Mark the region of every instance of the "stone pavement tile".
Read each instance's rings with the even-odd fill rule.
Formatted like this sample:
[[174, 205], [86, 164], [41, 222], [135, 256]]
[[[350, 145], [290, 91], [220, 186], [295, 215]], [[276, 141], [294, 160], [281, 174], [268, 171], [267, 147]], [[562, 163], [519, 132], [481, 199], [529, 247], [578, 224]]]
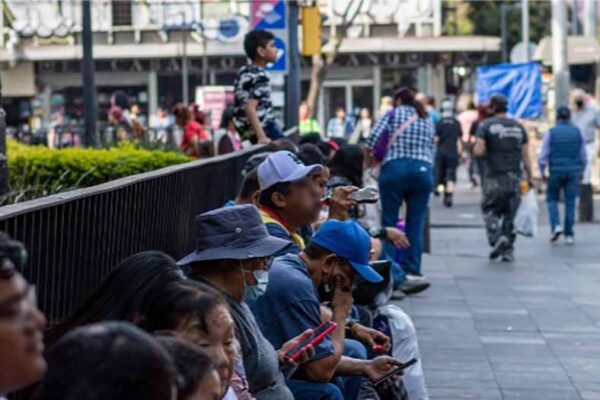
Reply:
[[500, 315], [476, 314], [474, 317], [475, 326], [477, 330], [482, 331], [523, 331], [538, 332], [538, 327], [528, 315]]
[[536, 372], [518, 371], [504, 372], [496, 371], [495, 375], [498, 386], [502, 389], [534, 389], [538, 388], [551, 389], [556, 388], [560, 389], [566, 387], [572, 387], [572, 383], [564, 371], [556, 371], [552, 373], [546, 372]]
[[600, 382], [583, 382], [575, 381], [574, 383], [576, 387], [584, 400], [600, 400]]
[[566, 386], [559, 388], [551, 388], [547, 389], [542, 387], [531, 389], [501, 389], [502, 397], [503, 400], [511, 400], [515, 399], [524, 400], [581, 400], [582, 398], [579, 394], [576, 389], [570, 386]]
[[487, 387], [480, 388], [476, 386], [475, 387], [455, 389], [457, 388], [433, 388], [429, 389], [429, 398], [432, 400], [501, 400], [503, 399], [498, 388], [485, 388]]
[[545, 345], [535, 344], [532, 345], [528, 344], [499, 344], [496, 343], [492, 344], [484, 344], [485, 353], [493, 360], [496, 356], [504, 357], [527, 358], [532, 360], [549, 359], [554, 359], [555, 356], [551, 349]]
[[415, 316], [413, 319], [418, 332], [420, 330], [434, 330], [442, 332], [472, 331], [475, 329], [474, 323], [472, 319], [439, 318], [432, 318]]
[[546, 345], [545, 337], [540, 332], [524, 332], [508, 331], [504, 332], [494, 331], [480, 331], [479, 333], [481, 342], [484, 344], [503, 344], [520, 345], [518, 344], [527, 345]]

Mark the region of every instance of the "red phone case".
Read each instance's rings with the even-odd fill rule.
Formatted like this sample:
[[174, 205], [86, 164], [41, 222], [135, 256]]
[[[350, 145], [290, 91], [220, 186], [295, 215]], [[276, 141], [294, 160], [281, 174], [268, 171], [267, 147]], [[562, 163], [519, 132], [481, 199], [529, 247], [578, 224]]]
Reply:
[[311, 345], [315, 346], [322, 342], [328, 334], [332, 332], [337, 328], [337, 324], [333, 322], [325, 322], [315, 329], [315, 331], [317, 330], [327, 323], [329, 325], [326, 329], [317, 336], [311, 339], [309, 343], [303, 344], [301, 348], [297, 349], [297, 345], [289, 351], [294, 351], [294, 354], [290, 355], [286, 352], [286, 357], [295, 362], [299, 359], [300, 355], [305, 348]]

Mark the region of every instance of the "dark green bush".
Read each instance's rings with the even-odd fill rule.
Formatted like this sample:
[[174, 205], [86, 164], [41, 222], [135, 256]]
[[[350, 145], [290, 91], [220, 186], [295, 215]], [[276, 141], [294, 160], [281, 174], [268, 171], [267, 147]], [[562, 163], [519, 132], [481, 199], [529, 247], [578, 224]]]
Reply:
[[76, 148], [56, 150], [40, 146], [26, 146], [13, 141], [8, 141], [7, 153], [11, 190], [8, 198], [4, 199], [4, 203], [18, 202], [78, 188], [92, 186], [116, 179], [158, 169], [172, 165], [188, 162], [193, 159], [177, 153], [145, 150], [137, 148], [130, 144], [126, 144], [116, 148], [106, 149], [80, 149]]

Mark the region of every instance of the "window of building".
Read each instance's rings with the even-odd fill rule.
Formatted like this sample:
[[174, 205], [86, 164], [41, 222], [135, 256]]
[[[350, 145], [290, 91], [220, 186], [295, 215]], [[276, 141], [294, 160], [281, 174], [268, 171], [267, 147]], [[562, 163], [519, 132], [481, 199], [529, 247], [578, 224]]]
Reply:
[[132, 26], [132, 0], [112, 0], [112, 18], [113, 26]]

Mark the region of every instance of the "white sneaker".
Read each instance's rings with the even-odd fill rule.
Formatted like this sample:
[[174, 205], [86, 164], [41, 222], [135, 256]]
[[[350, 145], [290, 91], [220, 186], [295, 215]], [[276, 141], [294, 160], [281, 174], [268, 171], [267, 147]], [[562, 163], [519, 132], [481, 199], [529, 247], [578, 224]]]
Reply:
[[406, 280], [412, 282], [422, 282], [426, 280], [426, 278], [424, 275], [420, 274], [406, 273], [405, 276]]
[[568, 245], [574, 245], [574, 237], [569, 235], [565, 237], [565, 243]]
[[558, 226], [552, 230], [552, 232], [550, 240], [552, 242], [556, 242], [563, 233], [563, 231], [562, 227]]

